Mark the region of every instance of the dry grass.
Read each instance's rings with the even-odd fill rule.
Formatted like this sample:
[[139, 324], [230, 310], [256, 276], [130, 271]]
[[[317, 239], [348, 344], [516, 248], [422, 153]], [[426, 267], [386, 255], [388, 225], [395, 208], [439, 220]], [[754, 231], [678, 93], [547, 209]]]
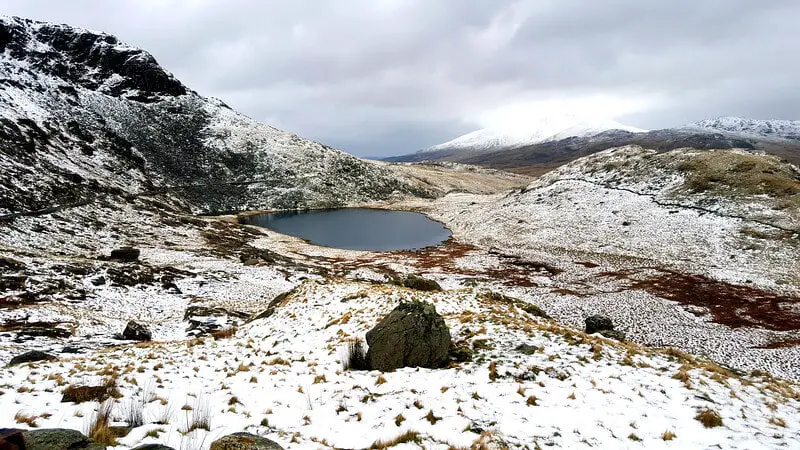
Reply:
[[419, 433], [413, 430], [409, 430], [402, 434], [401, 434], [394, 438], [389, 440], [377, 440], [368, 448], [371, 450], [382, 450], [406, 443], [421, 443], [421, 438]]
[[701, 422], [706, 428], [710, 428], [722, 426], [723, 422], [722, 418], [718, 412], [714, 410], [709, 408], [705, 408], [700, 411], [695, 417], [695, 419]]
[[780, 427], [787, 427], [786, 422], [783, 418], [777, 417], [772, 417], [769, 419], [769, 423]]
[[497, 365], [495, 361], [491, 361], [489, 365], [489, 377], [490, 381], [494, 382], [498, 377], [497, 369]]
[[435, 425], [440, 419], [441, 421], [441, 417], [439, 417], [435, 416], [432, 410], [429, 410], [428, 414], [424, 417], [433, 425]]
[[210, 334], [215, 340], [226, 339], [233, 337], [237, 331], [237, 327], [231, 327], [225, 329], [219, 330]]
[[37, 417], [28, 415], [22, 411], [18, 411], [14, 416], [15, 422], [21, 424], [25, 424], [32, 428], [36, 428], [38, 425], [36, 422]]
[[110, 427], [111, 420], [111, 416], [113, 409], [113, 401], [109, 400], [100, 405], [98, 409], [95, 413], [89, 425], [87, 436], [99, 444], [112, 446], [117, 444], [117, 436]]
[[201, 395], [198, 395], [194, 406], [190, 413], [187, 411], [186, 422], [184, 429], [180, 431], [187, 434], [195, 430], [200, 429], [210, 431], [210, 421], [211, 411], [209, 401]]
[[666, 430], [662, 435], [662, 440], [666, 441], [670, 441], [676, 438], [677, 437], [675, 433], [669, 430]]
[[112, 397], [117, 398], [121, 395], [117, 388], [117, 379], [114, 377], [109, 377], [103, 385], [97, 386], [68, 385], [62, 392], [62, 397], [61, 402], [67, 402], [80, 403], [92, 401], [102, 402]]

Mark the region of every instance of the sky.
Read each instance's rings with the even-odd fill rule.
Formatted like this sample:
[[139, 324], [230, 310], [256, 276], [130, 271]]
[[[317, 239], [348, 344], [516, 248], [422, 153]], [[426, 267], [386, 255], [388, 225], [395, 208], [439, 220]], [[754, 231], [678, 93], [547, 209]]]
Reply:
[[610, 118], [644, 129], [668, 128], [707, 118], [732, 115], [753, 118], [800, 119], [800, 25], [800, 0], [519, 0], [274, 0], [267, 1], [221, 0], [0, 0], [0, 13], [102, 30], [153, 54], [162, 66], [199, 94], [216, 97], [250, 117], [361, 156], [385, 156], [410, 153], [483, 127], [527, 126], [546, 114]]

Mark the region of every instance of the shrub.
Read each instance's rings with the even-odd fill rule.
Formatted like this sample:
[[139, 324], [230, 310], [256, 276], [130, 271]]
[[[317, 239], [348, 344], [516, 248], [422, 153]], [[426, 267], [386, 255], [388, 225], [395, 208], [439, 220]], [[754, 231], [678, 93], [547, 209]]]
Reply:
[[344, 370], [368, 370], [370, 369], [367, 357], [367, 353], [364, 344], [361, 340], [348, 341], [345, 350], [345, 354], [343, 360], [343, 366]]

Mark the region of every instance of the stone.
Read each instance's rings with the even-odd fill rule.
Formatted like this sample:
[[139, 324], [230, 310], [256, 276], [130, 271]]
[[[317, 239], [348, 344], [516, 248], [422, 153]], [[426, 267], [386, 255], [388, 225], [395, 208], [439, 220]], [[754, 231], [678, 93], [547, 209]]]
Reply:
[[11, 366], [30, 362], [47, 361], [52, 361], [57, 359], [55, 356], [44, 352], [40, 351], [33, 350], [14, 357], [10, 361], [8, 365]]
[[112, 250], [110, 255], [110, 259], [115, 260], [126, 262], [130, 262], [137, 261], [140, 255], [140, 250], [132, 247], [122, 247], [117, 249]]
[[145, 326], [134, 321], [129, 321], [122, 335], [123, 339], [129, 340], [144, 341], [148, 341], [152, 340], [152, 335], [149, 329]]
[[588, 334], [593, 334], [599, 332], [603, 330], [613, 330], [614, 326], [612, 320], [606, 316], [598, 315], [594, 315], [585, 319], [585, 325], [586, 323], [585, 332]]
[[442, 317], [436, 311], [432, 303], [413, 301], [400, 304], [365, 335], [368, 345], [367, 359], [372, 369], [388, 371], [403, 367], [439, 368], [447, 363], [451, 340], [450, 332]]
[[138, 446], [132, 449], [133, 450], [175, 450], [174, 448], [170, 447], [160, 444], [147, 444], [139, 446]]
[[283, 447], [271, 440], [257, 435], [243, 432], [239, 432], [225, 436], [211, 443], [210, 450], [283, 450]]
[[106, 447], [94, 442], [77, 430], [65, 429], [42, 429], [22, 432], [25, 445], [24, 450], [44, 450], [87, 449], [96, 450], [105, 449]]
[[442, 289], [440, 285], [436, 281], [419, 276], [411, 274], [403, 278], [395, 279], [393, 283], [407, 288], [424, 291], [441, 291]]
[[623, 341], [627, 338], [624, 332], [616, 330], [600, 330], [599, 333], [605, 337], [610, 339], [614, 339], [619, 341]]
[[23, 437], [23, 430], [17, 429], [0, 429], [0, 449], [5, 450], [21, 450], [25, 448]]

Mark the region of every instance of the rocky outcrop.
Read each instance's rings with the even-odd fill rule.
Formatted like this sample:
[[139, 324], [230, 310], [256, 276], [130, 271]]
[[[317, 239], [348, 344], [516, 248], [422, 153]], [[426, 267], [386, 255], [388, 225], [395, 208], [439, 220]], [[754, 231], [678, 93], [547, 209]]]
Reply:
[[257, 435], [243, 432], [239, 432], [225, 436], [211, 443], [210, 450], [283, 450], [283, 447], [271, 440]]
[[67, 449], [72, 450], [104, 450], [106, 446], [94, 442], [77, 430], [65, 429], [42, 429], [38, 430], [26, 431], [22, 433], [25, 445], [24, 450], [63, 450]]
[[[125, 44], [110, 35], [72, 27], [6, 17], [0, 18], [0, 50], [5, 56], [0, 66], [0, 88], [5, 94], [0, 101], [0, 220], [10, 220], [21, 215], [43, 214], [72, 206], [91, 204], [106, 197], [127, 198], [138, 195], [158, 196], [176, 210], [195, 213], [254, 209], [330, 207], [389, 198], [403, 194], [428, 195], [425, 190], [400, 180], [391, 169], [257, 122], [234, 111], [218, 100], [205, 98], [186, 88], [144, 51]], [[66, 158], [71, 164], [58, 164]]]
[[451, 341], [450, 332], [442, 317], [436, 311], [434, 305], [424, 302], [412, 302], [402, 303], [365, 335], [368, 345], [367, 359], [371, 368], [383, 371], [390, 371], [403, 367], [415, 367], [438, 368], [447, 362]]
[[152, 340], [152, 334], [150, 330], [145, 326], [135, 321], [129, 321], [126, 326], [122, 334], [123, 339], [129, 340], [142, 341], [148, 341]]
[[57, 359], [55, 356], [44, 352], [40, 351], [33, 350], [14, 357], [10, 361], [8, 365], [11, 366], [25, 363], [43, 361], [52, 361]]

